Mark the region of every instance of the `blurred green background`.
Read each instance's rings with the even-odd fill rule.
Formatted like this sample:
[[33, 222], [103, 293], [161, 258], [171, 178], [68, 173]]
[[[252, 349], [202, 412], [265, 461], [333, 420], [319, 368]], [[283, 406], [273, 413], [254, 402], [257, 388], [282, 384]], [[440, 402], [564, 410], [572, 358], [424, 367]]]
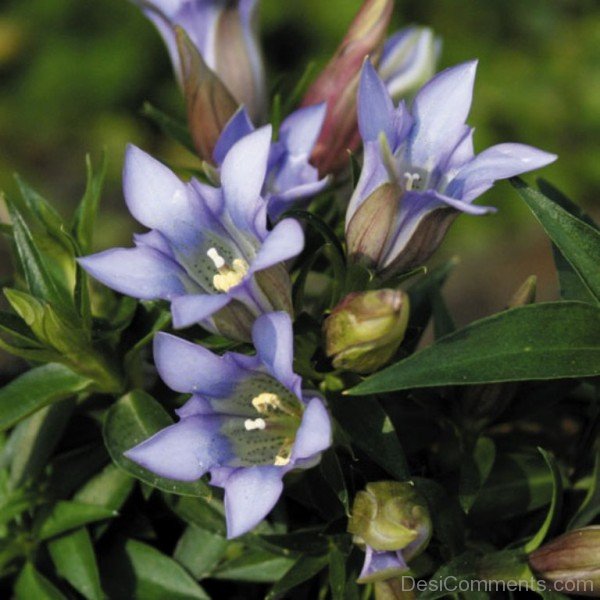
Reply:
[[[188, 164], [193, 158], [167, 139], [139, 114], [145, 99], [167, 111], [182, 114], [183, 107], [163, 45], [155, 29], [128, 0], [3, 0], [0, 17], [0, 189], [14, 194], [13, 173], [17, 171], [68, 215], [82, 193], [84, 182], [84, 154], [89, 151], [97, 161], [103, 147], [109, 154], [109, 175], [96, 242], [100, 250], [116, 243], [127, 245], [135, 224], [124, 210], [120, 187], [120, 174], [125, 143], [132, 142], [172, 164]], [[477, 56], [480, 62], [474, 106], [469, 122], [476, 127], [476, 148], [506, 141], [525, 142], [559, 154], [559, 162], [540, 173], [597, 216], [600, 211], [600, 176], [598, 142], [600, 131], [600, 13], [594, 0], [406, 0], [397, 2], [393, 27], [414, 23], [431, 25], [444, 40], [441, 68]], [[507, 182], [500, 184], [481, 201], [499, 206], [499, 214], [487, 218], [460, 217], [436, 259], [457, 254], [462, 259], [447, 288], [448, 303], [460, 324], [501, 308], [512, 292], [527, 275], [538, 274], [541, 299], [554, 298], [557, 288], [547, 239]], [[357, 0], [262, 0], [262, 34], [271, 80], [290, 90], [310, 59], [322, 65], [335, 48], [361, 2]], [[5, 252], [0, 263], [4, 276], [10, 271]]]

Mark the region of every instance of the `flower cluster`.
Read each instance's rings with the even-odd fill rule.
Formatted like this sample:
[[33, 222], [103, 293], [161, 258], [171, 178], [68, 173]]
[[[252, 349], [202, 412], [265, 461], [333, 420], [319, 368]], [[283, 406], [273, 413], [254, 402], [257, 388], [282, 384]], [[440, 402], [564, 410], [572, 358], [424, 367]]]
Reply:
[[[347, 194], [346, 245], [347, 260], [369, 270], [369, 289], [350, 286], [326, 310], [331, 316], [322, 320], [326, 352], [337, 372], [371, 373], [389, 362], [402, 344], [409, 320], [409, 297], [398, 288], [373, 289], [384, 279], [423, 264], [437, 248], [452, 220], [462, 212], [479, 216], [492, 210], [472, 203], [496, 181], [549, 164], [556, 156], [519, 144], [500, 144], [475, 156], [471, 129], [467, 124], [477, 63], [467, 62], [434, 75], [440, 44], [430, 29], [413, 26], [386, 38], [393, 0], [366, 0], [333, 58], [308, 89], [299, 108], [283, 118], [274, 138], [271, 124], [265, 124], [267, 105], [265, 73], [256, 30], [258, 0], [136, 0], [164, 37], [186, 102], [190, 131], [206, 176], [183, 181], [170, 169], [135, 146], [128, 149], [124, 169], [124, 196], [130, 213], [150, 231], [134, 236], [135, 248], [115, 248], [79, 259], [83, 268], [106, 286], [138, 299], [169, 301], [174, 328], [196, 325], [229, 339], [252, 345], [241, 352], [218, 353], [161, 331], [155, 336], [154, 357], [159, 376], [173, 391], [191, 395], [177, 413], [180, 420], [126, 452], [127, 457], [155, 474], [172, 480], [193, 481], [209, 474], [212, 486], [223, 488], [229, 538], [244, 534], [264, 519], [278, 501], [288, 471], [313, 467], [332, 443], [332, 426], [325, 399], [304, 387], [294, 365], [292, 279], [302, 284], [306, 268], [290, 273], [305, 244], [304, 226], [284, 213], [290, 209], [305, 208], [335, 180], [336, 202], [348, 187], [348, 150], [363, 150], [363, 167], [355, 190]], [[349, 528], [367, 555], [360, 581], [375, 581], [407, 569], [406, 562], [426, 547], [432, 530], [426, 505], [408, 484], [382, 481], [357, 495]], [[300, 371], [319, 382], [319, 372], [311, 366]]]

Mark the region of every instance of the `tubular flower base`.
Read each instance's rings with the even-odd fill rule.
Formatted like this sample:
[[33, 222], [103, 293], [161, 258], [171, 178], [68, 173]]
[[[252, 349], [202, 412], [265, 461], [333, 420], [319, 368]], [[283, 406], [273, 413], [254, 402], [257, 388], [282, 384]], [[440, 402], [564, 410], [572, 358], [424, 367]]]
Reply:
[[161, 476], [191, 482], [210, 472], [212, 485], [224, 487], [228, 537], [236, 537], [253, 528], [270, 512], [282, 493], [282, 477], [292, 469], [312, 467], [320, 460], [320, 454], [331, 445], [331, 421], [322, 400], [312, 393], [302, 392], [300, 377], [292, 371], [293, 341], [291, 320], [287, 314], [279, 312], [261, 316], [254, 324], [252, 337], [257, 353], [255, 357], [233, 353], [217, 356], [204, 348], [167, 334], [158, 334], [155, 343], [155, 360], [161, 378], [175, 391], [194, 394], [178, 412], [180, 421], [158, 433], [126, 453], [130, 459]]
[[272, 128], [264, 127], [248, 135], [232, 146], [224, 158], [221, 170], [222, 188], [214, 188], [194, 180], [184, 184], [166, 167], [137, 148], [129, 147], [124, 170], [124, 188], [127, 205], [133, 216], [152, 231], [135, 237], [136, 247], [131, 249], [116, 248], [80, 259], [80, 263], [92, 276], [119, 292], [142, 299], [164, 299], [170, 301], [174, 325], [182, 328], [198, 322], [208, 329], [235, 339], [249, 340], [252, 323], [261, 314], [279, 310], [291, 311], [291, 284], [283, 262], [300, 254], [304, 244], [302, 228], [297, 221], [290, 219], [281, 220], [271, 231], [267, 230], [266, 202], [261, 195], [267, 168]]
[[[542, 167], [554, 161], [556, 156], [523, 144], [502, 144], [494, 146], [475, 156], [472, 141], [473, 129], [464, 124], [470, 109], [477, 62], [465, 63], [439, 73], [418, 92], [409, 109], [402, 101], [396, 108], [386, 87], [370, 62], [366, 61], [363, 67], [358, 97], [359, 125], [365, 149], [363, 169], [356, 189], [349, 203], [346, 219], [346, 234], [351, 258], [388, 276], [421, 264], [437, 249], [453, 219], [462, 212], [474, 215], [482, 215], [495, 209], [473, 205], [473, 201], [491, 187], [496, 180], [507, 178]], [[381, 203], [385, 195], [386, 218], [380, 223], [379, 212], [369, 205]], [[395, 186], [396, 200], [393, 204], [381, 190], [390, 185]], [[377, 227], [377, 236], [364, 235], [364, 230]]]

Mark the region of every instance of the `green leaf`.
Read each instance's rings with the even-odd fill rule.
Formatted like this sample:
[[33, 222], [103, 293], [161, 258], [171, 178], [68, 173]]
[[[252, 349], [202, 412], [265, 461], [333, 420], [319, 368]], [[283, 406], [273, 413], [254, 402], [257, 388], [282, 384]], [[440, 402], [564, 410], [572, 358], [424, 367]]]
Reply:
[[600, 374], [600, 308], [579, 302], [556, 302], [518, 307], [478, 321], [440, 340], [431, 346], [372, 376], [348, 392], [353, 395], [370, 394], [413, 388], [529, 380], [542, 380], [594, 376]]
[[174, 558], [182, 565], [198, 580], [208, 577], [223, 558], [230, 543], [225, 538], [221, 536], [195, 526], [190, 524], [186, 529], [178, 542], [174, 552]]
[[243, 581], [259, 583], [270, 583], [279, 581], [294, 563], [293, 559], [279, 555], [280, 556], [258, 549], [246, 549], [242, 555], [224, 563], [212, 573], [211, 577], [218, 579], [223, 579], [236, 581]]
[[37, 571], [31, 563], [26, 563], [19, 575], [15, 584], [14, 591], [16, 600], [65, 600], [65, 596], [47, 579]]
[[80, 593], [88, 600], [103, 600], [104, 596], [100, 583], [100, 578], [93, 546], [87, 529], [81, 528], [48, 542], [48, 549], [53, 562], [59, 575], [65, 579]]
[[569, 522], [567, 528], [568, 530], [580, 528], [590, 524], [600, 512], [600, 451], [596, 451], [594, 466], [592, 477], [591, 484], [583, 501]]
[[109, 549], [105, 556], [105, 561], [102, 565], [103, 580], [110, 598], [136, 598], [146, 600], [189, 600], [193, 599], [208, 600], [211, 599], [186, 571], [177, 562], [151, 546], [131, 539]]
[[528, 554], [539, 548], [550, 531], [554, 522], [556, 521], [562, 501], [562, 481], [560, 472], [553, 456], [541, 448], [537, 448], [544, 458], [552, 477], [552, 493], [550, 505], [545, 519], [542, 525], [538, 531], [524, 547], [524, 552]]
[[515, 452], [504, 454], [498, 454], [491, 473], [476, 499], [470, 512], [470, 516], [477, 522], [488, 522], [495, 523], [500, 520], [522, 515], [541, 508], [551, 502], [555, 485], [553, 472], [549, 471], [547, 463], [538, 452]]
[[11, 434], [7, 446], [7, 453], [10, 457], [10, 485], [13, 489], [20, 486], [27, 481], [32, 481], [39, 475], [46, 465], [47, 461], [61, 437], [74, 409], [75, 403], [73, 399], [68, 399], [43, 408], [17, 425]]
[[86, 389], [91, 383], [89, 379], [76, 374], [66, 367], [59, 364], [48, 364], [28, 371], [0, 389], [0, 431], [7, 429], [33, 413], [47, 405], [78, 393]]
[[373, 398], [357, 398], [343, 397], [331, 399], [330, 404], [335, 417], [355, 445], [363, 451], [373, 460], [397, 479], [403, 481], [410, 479], [410, 471], [397, 433], [391, 421], [377, 400]]
[[489, 476], [495, 460], [496, 452], [494, 443], [490, 438], [482, 437], [477, 440], [472, 455], [463, 458], [461, 465], [459, 489], [459, 499], [464, 512], [468, 513], [476, 499], [480, 489]]
[[59, 501], [47, 510], [40, 513], [36, 518], [34, 528], [37, 532], [37, 538], [40, 540], [45, 540], [90, 523], [115, 517], [118, 514], [113, 510], [98, 506], [69, 501]]
[[320, 465], [320, 469], [324, 479], [332, 490], [336, 495], [344, 507], [347, 515], [350, 511], [349, 496], [338, 457], [334, 449], [331, 448], [322, 454]]
[[211, 493], [209, 486], [202, 480], [190, 483], [182, 482], [160, 477], [135, 463], [124, 456], [124, 452], [132, 448], [164, 428], [174, 423], [168, 414], [154, 398], [142, 391], [134, 391], [124, 396], [110, 408], [106, 415], [103, 430], [105, 444], [113, 461], [120, 467], [135, 477], [158, 489], [175, 494], [194, 496], [209, 497]]
[[346, 555], [334, 544], [332, 544], [329, 554], [329, 581], [332, 600], [346, 600], [345, 588], [346, 586]]
[[196, 154], [193, 142], [188, 129], [185, 123], [168, 115], [148, 102], [144, 102], [141, 113], [156, 124], [164, 134], [178, 142], [192, 153]]
[[[552, 244], [554, 260], [558, 273], [562, 298], [568, 300], [578, 300], [586, 302], [594, 302], [594, 298], [568, 261], [564, 256], [556, 244]], [[583, 211], [578, 205], [574, 203], [548, 182], [542, 179], [538, 179], [538, 186], [541, 192], [547, 197], [559, 205], [573, 216], [585, 222], [591, 226], [597, 228], [596, 224]]]
[[61, 310], [72, 315], [72, 301], [65, 290], [57, 286], [50, 273], [49, 268], [34, 242], [31, 232], [20, 213], [12, 203], [8, 203], [9, 212], [13, 226], [14, 240], [21, 265], [29, 290], [36, 297], [51, 303], [57, 310]]
[[264, 600], [276, 600], [284, 597], [287, 592], [298, 586], [313, 577], [325, 568], [329, 562], [329, 557], [326, 555], [317, 557], [305, 556], [300, 557], [272, 588]]
[[73, 218], [72, 229], [80, 251], [82, 255], [90, 253], [93, 248], [93, 233], [107, 167], [107, 154], [103, 152], [99, 170], [95, 173], [90, 155], [86, 156], [86, 169], [87, 179], [85, 192]]
[[101, 506], [107, 509], [115, 511], [119, 510], [125, 502], [133, 488], [135, 480], [122, 470], [113, 464], [109, 464], [103, 470], [88, 481], [74, 496], [75, 501], [91, 505]]
[[598, 230], [572, 215], [564, 209], [541, 193], [527, 186], [517, 178], [511, 181], [521, 197], [527, 204], [553, 241], [581, 279], [596, 301], [600, 303], [600, 270], [598, 266], [600, 262], [600, 234]]

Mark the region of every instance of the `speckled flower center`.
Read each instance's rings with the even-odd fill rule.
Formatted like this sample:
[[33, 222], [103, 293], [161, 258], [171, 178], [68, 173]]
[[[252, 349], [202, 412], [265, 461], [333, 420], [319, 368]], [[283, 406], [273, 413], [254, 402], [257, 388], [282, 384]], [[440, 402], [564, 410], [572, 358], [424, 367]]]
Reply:
[[226, 292], [233, 287], [237, 286], [244, 278], [248, 272], [249, 266], [245, 260], [238, 258], [234, 259], [231, 265], [227, 264], [225, 260], [219, 253], [215, 247], [211, 247], [206, 253], [210, 260], [212, 261], [217, 272], [212, 278], [212, 282], [215, 289], [220, 292]]

